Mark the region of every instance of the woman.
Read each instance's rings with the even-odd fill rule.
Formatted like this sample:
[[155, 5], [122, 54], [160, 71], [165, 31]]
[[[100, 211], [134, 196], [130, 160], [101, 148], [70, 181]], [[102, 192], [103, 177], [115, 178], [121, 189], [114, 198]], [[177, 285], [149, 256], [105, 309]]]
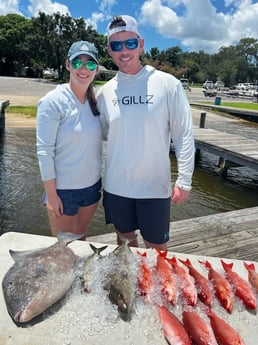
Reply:
[[76, 41], [70, 47], [66, 61], [66, 67], [70, 74], [70, 79], [68, 83], [60, 85], [45, 95], [39, 102], [37, 116], [37, 152], [41, 176], [44, 184], [45, 194], [44, 202], [47, 208], [52, 234], [55, 236], [59, 230], [79, 234], [85, 239], [87, 228], [96, 210], [101, 194], [101, 126], [92, 83], [98, 70], [98, 52], [94, 45], [86, 41]]

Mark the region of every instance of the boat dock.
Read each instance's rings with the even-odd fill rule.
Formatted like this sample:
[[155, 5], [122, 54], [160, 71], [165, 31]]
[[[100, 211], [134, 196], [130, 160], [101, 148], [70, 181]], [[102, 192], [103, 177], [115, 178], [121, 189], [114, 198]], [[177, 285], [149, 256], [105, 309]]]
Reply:
[[199, 128], [195, 128], [194, 131], [196, 151], [196, 160], [197, 164], [200, 157], [201, 151], [204, 150], [215, 155], [219, 157], [218, 164], [220, 171], [223, 176], [226, 176], [227, 171], [230, 167], [243, 166], [253, 169], [258, 171], [258, 141], [250, 139], [236, 135], [210, 129]]
[[[194, 132], [196, 151], [196, 165], [201, 157], [201, 151], [204, 150], [219, 157], [217, 166], [219, 167], [221, 176], [226, 177], [227, 171], [229, 168], [243, 166], [253, 169], [258, 171], [258, 141], [237, 135], [211, 129], [205, 128], [206, 112], [200, 112], [200, 118], [199, 127], [194, 127]], [[171, 150], [173, 150], [173, 142], [171, 145]]]
[[[214, 257], [221, 257], [241, 260], [254, 261], [258, 262], [258, 206], [240, 210], [226, 212], [205, 216], [184, 220], [176, 221], [170, 223], [170, 239], [168, 243], [168, 250], [172, 252], [196, 255], [202, 255]], [[88, 241], [112, 244], [116, 244], [116, 232], [88, 237]], [[139, 234], [139, 247], [145, 247], [142, 238]]]

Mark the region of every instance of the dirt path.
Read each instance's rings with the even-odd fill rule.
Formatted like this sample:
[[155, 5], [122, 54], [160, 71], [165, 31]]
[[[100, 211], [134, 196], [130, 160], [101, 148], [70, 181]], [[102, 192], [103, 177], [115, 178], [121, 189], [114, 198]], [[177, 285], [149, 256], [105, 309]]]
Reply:
[[17, 127], [26, 128], [32, 128], [36, 126], [36, 118], [30, 117], [25, 117], [27, 116], [16, 114], [18, 115], [5, 113], [5, 127], [8, 128], [13, 128]]

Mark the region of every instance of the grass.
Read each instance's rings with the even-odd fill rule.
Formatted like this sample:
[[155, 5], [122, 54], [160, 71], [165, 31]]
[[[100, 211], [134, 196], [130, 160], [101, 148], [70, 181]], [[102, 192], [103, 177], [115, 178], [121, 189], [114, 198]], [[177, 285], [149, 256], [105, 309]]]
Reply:
[[258, 103], [244, 103], [240, 102], [242, 103], [236, 102], [226, 102], [222, 101], [221, 104], [221, 105], [226, 106], [237, 108], [243, 109], [254, 110], [258, 110]]
[[[258, 103], [254, 103], [234, 102], [226, 102], [222, 101], [221, 104], [221, 106], [237, 108], [242, 109], [253, 110], [257, 110], [258, 112]], [[214, 105], [214, 102], [210, 102], [206, 101], [208, 102], [202, 102], [206, 104], [210, 104]]]
[[[29, 117], [36, 117], [37, 110], [37, 106], [8, 106], [6, 110], [6, 113]], [[253, 103], [233, 102], [226, 102], [222, 101], [221, 104], [223, 106], [227, 106], [235, 108], [251, 110], [257, 110], [258, 112], [258, 103]], [[212, 102], [205, 102], [203, 103], [210, 104], [215, 104]]]
[[37, 110], [37, 106], [8, 106], [6, 110], [6, 113], [13, 114], [21, 115], [29, 117], [36, 117]]

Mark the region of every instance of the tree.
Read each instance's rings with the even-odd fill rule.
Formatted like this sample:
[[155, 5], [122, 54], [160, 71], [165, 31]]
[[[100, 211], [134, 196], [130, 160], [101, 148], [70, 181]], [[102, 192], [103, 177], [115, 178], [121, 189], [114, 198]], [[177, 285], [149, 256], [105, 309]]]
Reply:
[[25, 39], [27, 34], [31, 28], [31, 21], [17, 14], [9, 14], [5, 16], [0, 16], [0, 59], [1, 63], [0, 68], [0, 72], [7, 75], [11, 73], [11, 71], [20, 74], [22, 66], [26, 66], [28, 61], [27, 50]]

